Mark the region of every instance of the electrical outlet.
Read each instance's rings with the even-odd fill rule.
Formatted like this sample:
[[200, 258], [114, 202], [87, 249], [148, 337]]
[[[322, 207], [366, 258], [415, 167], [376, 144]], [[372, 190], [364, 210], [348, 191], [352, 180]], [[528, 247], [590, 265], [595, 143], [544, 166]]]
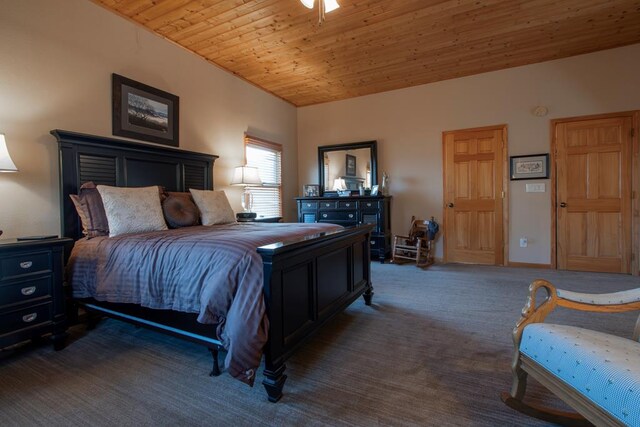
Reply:
[[527, 237], [524, 237], [520, 238], [520, 247], [523, 248], [524, 248], [528, 246], [528, 241]]

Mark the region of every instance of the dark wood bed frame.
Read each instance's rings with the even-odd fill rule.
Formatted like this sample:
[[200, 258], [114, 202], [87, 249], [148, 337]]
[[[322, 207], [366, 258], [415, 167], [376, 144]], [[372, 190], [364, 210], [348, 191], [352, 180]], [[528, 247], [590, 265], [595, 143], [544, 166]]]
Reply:
[[[370, 237], [372, 226], [366, 225], [331, 233], [323, 233], [292, 241], [274, 243], [257, 249], [263, 260], [264, 272], [264, 295], [270, 324], [268, 341], [264, 349], [265, 365], [263, 384], [267, 392], [269, 401], [276, 402], [281, 398], [285, 379], [285, 361], [324, 324], [362, 295], [366, 304], [370, 306], [373, 293], [370, 277]], [[57, 138], [59, 149], [61, 197], [61, 219], [63, 235], [77, 240], [82, 237], [80, 222], [69, 195], [77, 193], [82, 183], [92, 181], [98, 184], [128, 187], [162, 185], [169, 191], [186, 191], [190, 188], [213, 190], [213, 167], [216, 156], [159, 146], [53, 129], [52, 134]], [[209, 348], [213, 355], [213, 369], [211, 375], [219, 375], [217, 353], [222, 346], [215, 333], [215, 326], [197, 323], [197, 314], [151, 309], [132, 304], [113, 304], [90, 299], [75, 300], [91, 315], [96, 313], [143, 326], [201, 344]]]

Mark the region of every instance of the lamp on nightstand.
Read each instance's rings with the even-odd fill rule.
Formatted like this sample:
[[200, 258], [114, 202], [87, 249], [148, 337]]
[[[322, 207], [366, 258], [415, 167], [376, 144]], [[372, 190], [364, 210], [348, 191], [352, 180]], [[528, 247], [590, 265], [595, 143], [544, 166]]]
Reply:
[[[7, 148], [4, 134], [0, 134], [0, 172], [17, 172], [18, 170], [10, 156]], [[0, 235], [2, 235], [2, 230], [0, 230]]]
[[262, 182], [260, 178], [258, 168], [247, 166], [240, 166], [235, 168], [233, 178], [230, 185], [244, 186], [244, 189], [242, 197], [242, 206], [244, 210], [243, 218], [255, 218], [255, 213], [250, 212], [253, 205], [253, 196], [249, 188], [253, 186], [261, 186]]

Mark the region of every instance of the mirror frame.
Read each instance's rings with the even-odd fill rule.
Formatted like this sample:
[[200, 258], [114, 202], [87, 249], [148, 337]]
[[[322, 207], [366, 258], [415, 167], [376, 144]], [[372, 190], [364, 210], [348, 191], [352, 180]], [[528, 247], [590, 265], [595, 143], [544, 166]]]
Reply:
[[[337, 191], [325, 191], [324, 184], [324, 155], [326, 152], [341, 151], [345, 151], [366, 148], [370, 149], [371, 158], [370, 162], [371, 172], [371, 185], [378, 185], [377, 172], [377, 143], [377, 140], [367, 141], [332, 145], [320, 146], [318, 148], [318, 172], [320, 191], [320, 196], [333, 196], [337, 197]], [[358, 190], [352, 190], [351, 194], [358, 194]]]

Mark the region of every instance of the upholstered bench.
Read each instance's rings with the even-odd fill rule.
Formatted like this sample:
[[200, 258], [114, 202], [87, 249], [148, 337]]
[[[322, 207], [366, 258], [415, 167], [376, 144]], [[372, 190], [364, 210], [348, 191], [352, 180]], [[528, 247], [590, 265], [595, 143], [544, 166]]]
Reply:
[[[544, 280], [538, 280], [531, 284], [529, 300], [522, 313], [522, 317], [514, 330], [514, 341], [516, 348], [513, 365], [514, 381], [511, 393], [503, 393], [502, 398], [507, 405], [531, 416], [566, 425], [587, 425], [640, 426], [640, 343], [637, 338], [640, 333], [640, 317], [634, 331], [633, 340], [572, 326], [540, 323], [557, 306], [589, 311], [616, 312], [640, 309], [640, 289], [609, 294], [591, 295], [560, 290]], [[534, 406], [523, 402], [528, 373], [580, 413], [570, 413]], [[536, 308], [535, 301], [536, 293], [541, 287], [548, 292], [545, 301]]]

